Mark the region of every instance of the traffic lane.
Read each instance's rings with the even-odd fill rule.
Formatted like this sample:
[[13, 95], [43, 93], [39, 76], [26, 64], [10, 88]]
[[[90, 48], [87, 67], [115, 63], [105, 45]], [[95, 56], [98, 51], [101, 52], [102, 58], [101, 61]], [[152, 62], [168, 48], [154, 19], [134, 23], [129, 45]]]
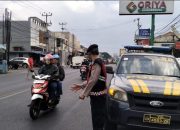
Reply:
[[[32, 73], [29, 73], [28, 79], [27, 76], [27, 72], [29, 72], [25, 69], [22, 70], [14, 70], [9, 73], [4, 75], [0, 75], [0, 98], [5, 96], [8, 95], [28, 89], [32, 84], [33, 80], [31, 79], [32, 75]], [[77, 70], [71, 69], [69, 68], [65, 68], [66, 77], [67, 75], [71, 75], [72, 73], [76, 73], [79, 71]], [[37, 69], [36, 70], [37, 72]]]
[[19, 71], [16, 73], [7, 74], [6, 76], [0, 77], [0, 97], [1, 97], [14, 93], [30, 88], [30, 87], [32, 84], [32, 80], [27, 80], [26, 77], [27, 75], [27, 71]]
[[[32, 121], [29, 116], [29, 110], [27, 106], [30, 102], [30, 88], [28, 92], [26, 92], [22, 93], [9, 98], [3, 99], [5, 100], [0, 100], [0, 114], [1, 112], [0, 121], [0, 129], [9, 130], [11, 129], [16, 130], [26, 129], [27, 130], [33, 130], [31, 129], [39, 130], [43, 129], [48, 130], [50, 129], [55, 130], [60, 130], [58, 129], [67, 130], [92, 130], [91, 116], [90, 112], [90, 108], [89, 99], [82, 101], [78, 99], [78, 94], [75, 94], [71, 92], [70, 87], [73, 83], [81, 83], [81, 81], [79, 75], [79, 70], [75, 70], [76, 72], [69, 75], [66, 75], [66, 79], [63, 83], [63, 90], [64, 94], [63, 94], [61, 102], [55, 110], [46, 112], [42, 112], [39, 119], [35, 121]], [[125, 129], [121, 128], [119, 129], [123, 130]]]
[[[32, 121], [29, 117], [29, 115], [27, 105], [30, 101], [30, 91], [15, 96], [11, 98], [8, 98], [4, 100], [0, 100], [1, 107], [0, 108], [0, 112], [2, 113], [0, 119], [1, 122], [0, 129], [15, 129], [13, 130], [28, 129], [30, 130], [35, 129], [52, 129], [50, 128], [57, 129], [67, 128], [65, 123], [67, 123], [62, 120], [66, 120], [69, 117], [73, 116], [74, 113], [72, 113], [73, 109], [74, 109], [79, 106], [79, 100], [77, 95], [75, 94], [71, 94], [73, 93], [69, 90], [71, 85], [76, 82], [80, 82], [80, 80], [79, 73], [70, 74], [72, 75], [66, 78], [71, 79], [65, 82], [64, 83], [64, 95], [63, 95], [61, 103], [59, 105], [54, 111], [50, 112], [43, 112], [40, 117], [37, 121]], [[82, 106], [82, 110], [83, 109], [87, 107]], [[83, 120], [80, 121], [84, 124]], [[62, 122], [61, 126], [60, 127], [60, 122]], [[89, 124], [86, 121], [85, 124]], [[75, 121], [74, 119], [71, 121]], [[72, 129], [74, 130], [74, 126]], [[81, 128], [76, 128], [79, 129]]]

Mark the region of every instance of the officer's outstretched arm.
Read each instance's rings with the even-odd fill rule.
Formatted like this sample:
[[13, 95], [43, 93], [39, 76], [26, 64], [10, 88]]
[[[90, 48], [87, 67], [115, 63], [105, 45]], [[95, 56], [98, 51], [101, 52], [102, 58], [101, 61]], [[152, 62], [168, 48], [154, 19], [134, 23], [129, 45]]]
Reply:
[[87, 84], [85, 88], [84, 89], [83, 93], [81, 94], [87, 97], [89, 96], [89, 94], [93, 87], [96, 83], [97, 82], [101, 72], [101, 68], [99, 64], [94, 64], [92, 68], [91, 75]]

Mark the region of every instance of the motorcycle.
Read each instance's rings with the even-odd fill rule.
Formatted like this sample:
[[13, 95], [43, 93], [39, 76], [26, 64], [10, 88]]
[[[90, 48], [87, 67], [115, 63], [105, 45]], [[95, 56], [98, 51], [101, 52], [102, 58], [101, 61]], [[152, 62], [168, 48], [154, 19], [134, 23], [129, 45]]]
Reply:
[[80, 67], [80, 71], [81, 75], [80, 75], [82, 80], [86, 80], [87, 78], [88, 70], [87, 65], [83, 65]]
[[30, 117], [34, 120], [38, 119], [41, 109], [42, 110], [54, 109], [57, 105], [59, 103], [59, 99], [57, 98], [56, 97], [54, 101], [50, 103], [49, 100], [49, 96], [48, 91], [49, 79], [52, 77], [49, 75], [36, 75], [33, 71], [33, 76], [32, 76], [34, 80], [33, 83], [31, 90], [32, 97], [31, 98], [31, 104], [28, 106], [30, 107], [29, 110]]

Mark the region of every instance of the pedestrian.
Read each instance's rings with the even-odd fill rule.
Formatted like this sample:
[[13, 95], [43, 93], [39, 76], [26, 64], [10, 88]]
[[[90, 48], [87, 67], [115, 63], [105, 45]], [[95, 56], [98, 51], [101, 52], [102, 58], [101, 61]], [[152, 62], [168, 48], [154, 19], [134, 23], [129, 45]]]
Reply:
[[29, 55], [28, 62], [28, 67], [27, 78], [27, 80], [29, 76], [29, 72], [32, 72], [33, 70], [34, 65], [34, 61], [32, 55]]
[[91, 66], [90, 64], [90, 69], [88, 75], [87, 81], [86, 81], [81, 84], [74, 84], [71, 88], [71, 90], [76, 92], [80, 90], [81, 89], [83, 90], [79, 97], [79, 99], [84, 100], [86, 96], [87, 98], [88, 96], [90, 97], [90, 101], [92, 118], [93, 130], [103, 130], [104, 128], [106, 116], [105, 110], [106, 112], [106, 96], [107, 92], [106, 83], [106, 79], [107, 75], [106, 74], [105, 65], [102, 60], [102, 59], [99, 58], [99, 54], [98, 45], [94, 44], [90, 46], [89, 47], [87, 50], [87, 53], [88, 57], [92, 62]]

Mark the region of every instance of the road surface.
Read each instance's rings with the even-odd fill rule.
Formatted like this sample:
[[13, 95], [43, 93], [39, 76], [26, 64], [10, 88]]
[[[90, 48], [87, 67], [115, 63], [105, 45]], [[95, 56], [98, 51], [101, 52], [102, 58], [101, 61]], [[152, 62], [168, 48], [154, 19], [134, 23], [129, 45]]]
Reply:
[[[71, 93], [70, 86], [74, 83], [79, 83], [81, 82], [78, 69], [66, 69], [66, 78], [63, 84], [63, 95], [60, 103], [56, 109], [51, 111], [42, 112], [38, 120], [34, 121], [29, 117], [29, 109], [27, 106], [30, 102], [31, 95], [30, 92], [30, 87], [33, 81], [26, 78], [27, 74], [27, 70], [17, 70], [13, 71], [6, 75], [0, 75], [0, 130], [92, 130], [92, 127], [90, 111], [89, 98], [84, 101], [80, 101], [78, 98], [78, 94]], [[122, 127], [121, 130], [125, 130]]]

